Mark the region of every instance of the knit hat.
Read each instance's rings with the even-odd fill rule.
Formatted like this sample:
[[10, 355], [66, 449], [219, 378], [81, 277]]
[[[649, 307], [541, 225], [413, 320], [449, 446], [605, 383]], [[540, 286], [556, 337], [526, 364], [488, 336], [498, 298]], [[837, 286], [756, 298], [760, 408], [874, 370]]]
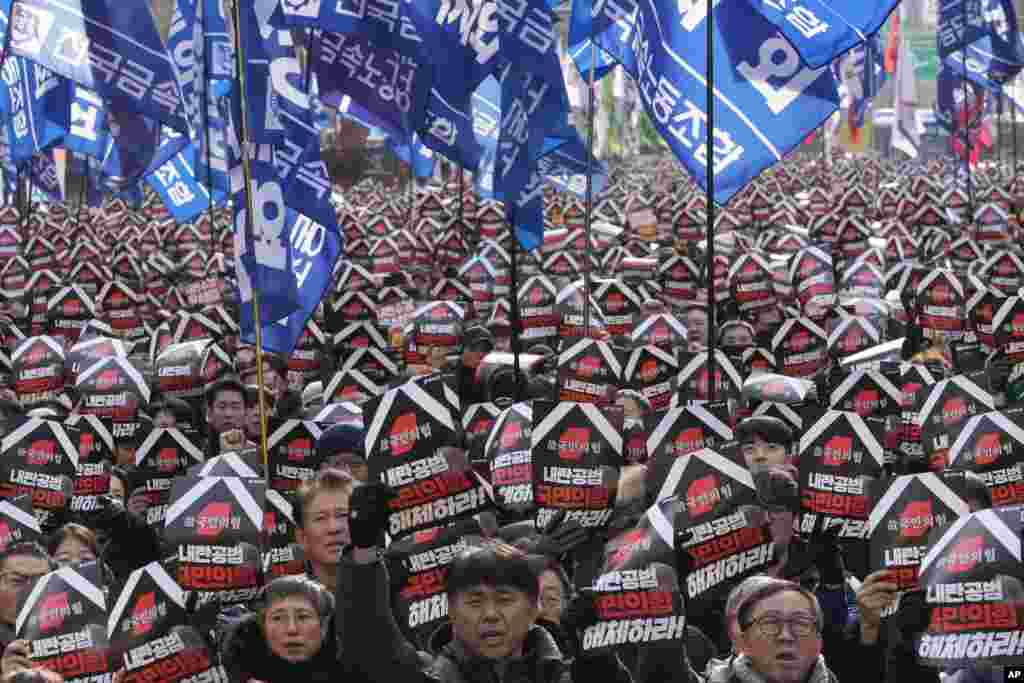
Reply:
[[324, 459], [339, 453], [353, 453], [365, 458], [364, 447], [365, 441], [363, 428], [350, 424], [336, 424], [322, 433], [316, 444], [316, 456]]

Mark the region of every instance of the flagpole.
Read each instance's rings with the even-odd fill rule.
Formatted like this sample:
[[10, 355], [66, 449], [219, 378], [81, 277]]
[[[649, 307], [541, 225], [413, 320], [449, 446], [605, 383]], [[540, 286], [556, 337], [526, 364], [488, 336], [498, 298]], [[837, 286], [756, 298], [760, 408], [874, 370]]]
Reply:
[[999, 168], [999, 173], [1001, 176], [1003, 172], [1002, 135], [1003, 99], [1003, 93], [1001, 89], [1000, 90], [997, 102], [997, 124], [996, 128], [997, 138], [997, 161]]
[[[254, 209], [252, 199], [252, 175], [249, 156], [248, 126], [247, 117], [248, 113], [245, 72], [245, 60], [241, 37], [241, 0], [234, 0], [232, 4], [237, 82], [240, 93], [241, 115], [238, 123], [245, 198], [246, 204], [245, 219], [246, 243], [252, 238]], [[254, 319], [258, 393], [258, 405], [260, 420], [260, 448], [265, 480], [269, 482], [267, 439], [267, 413], [264, 393], [265, 383], [264, 379], [262, 337], [258, 288], [252, 288], [252, 310]]]
[[1012, 101], [1010, 109], [1011, 109], [1012, 136], [1013, 152], [1013, 174], [1015, 175], [1017, 171], [1018, 150], [1017, 141], [1016, 102]]
[[463, 220], [464, 214], [464, 172], [460, 164], [453, 162], [453, 166], [458, 166], [458, 200], [459, 198], [458, 207], [458, 218], [460, 222]]
[[510, 295], [511, 341], [511, 350], [513, 354], [513, 366], [515, 378], [515, 400], [520, 403], [523, 399], [522, 382], [520, 363], [521, 343], [519, 325], [520, 327], [520, 313], [518, 299], [518, 242], [513, 238], [510, 250], [511, 284]]
[[714, 402], [716, 393], [716, 306], [714, 286], [714, 263], [715, 253], [714, 236], [715, 208], [714, 135], [715, 120], [714, 111], [714, 72], [713, 37], [714, 33], [713, 16], [714, 0], [707, 0], [706, 27], [706, 48], [707, 58], [706, 89], [707, 115], [705, 149], [707, 162], [706, 231], [706, 269], [708, 300], [707, 316], [708, 320], [708, 399]]
[[967, 65], [967, 41], [966, 30], [968, 17], [967, 12], [967, 1], [962, 3], [962, 19], [963, 23], [961, 49], [963, 68], [962, 86], [963, 92], [964, 129], [963, 133], [964, 139], [964, 161], [966, 168], [966, 177], [968, 200], [968, 213], [966, 219], [966, 225], [973, 224], [974, 214], [974, 201], [970, 159], [970, 106], [968, 102]]
[[583, 316], [584, 318], [584, 337], [588, 339], [591, 335], [591, 313], [590, 308], [592, 279], [591, 272], [592, 265], [591, 250], [591, 232], [593, 197], [592, 174], [592, 162], [594, 155], [594, 127], [596, 98], [594, 94], [595, 72], [597, 53], [592, 30], [590, 35], [591, 49], [591, 62], [589, 71], [588, 104], [588, 132], [586, 168], [585, 211], [584, 288]]
[[215, 252], [214, 243], [216, 236], [216, 222], [214, 212], [214, 206], [212, 180], [211, 149], [209, 119], [209, 62], [207, 46], [205, 42], [206, 30], [206, 10], [204, 6], [201, 10], [202, 24], [203, 83], [202, 92], [202, 101], [199, 108], [207, 114], [200, 119], [203, 124], [206, 152], [206, 174], [208, 198], [208, 212], [210, 235], [208, 248], [211, 256]]

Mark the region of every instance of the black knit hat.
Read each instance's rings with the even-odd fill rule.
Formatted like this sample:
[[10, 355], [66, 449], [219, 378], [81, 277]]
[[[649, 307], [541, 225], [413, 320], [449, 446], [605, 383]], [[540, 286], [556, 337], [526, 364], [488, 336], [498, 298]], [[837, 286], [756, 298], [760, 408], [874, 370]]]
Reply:
[[735, 438], [741, 443], [750, 443], [757, 434], [766, 441], [770, 443], [788, 446], [794, 442], [794, 433], [790, 426], [779, 418], [768, 416], [757, 416], [744, 419], [738, 424], [735, 430]]
[[360, 427], [350, 424], [336, 424], [322, 433], [316, 444], [316, 453], [318, 457], [327, 458], [338, 453], [353, 453], [365, 458], [364, 447], [364, 431]]

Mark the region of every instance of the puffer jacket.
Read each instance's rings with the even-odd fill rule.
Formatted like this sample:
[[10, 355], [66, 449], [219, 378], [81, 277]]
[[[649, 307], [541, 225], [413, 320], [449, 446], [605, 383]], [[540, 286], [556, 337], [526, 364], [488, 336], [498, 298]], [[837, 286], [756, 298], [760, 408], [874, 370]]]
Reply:
[[[737, 655], [721, 660], [713, 659], [709, 664], [704, 678], [704, 683], [768, 683], [766, 679], [753, 669], [750, 659], [744, 655]], [[808, 674], [805, 683], [838, 683], [838, 678], [828, 667], [823, 656], [819, 655]]]
[[270, 649], [260, 627], [258, 614], [250, 613], [240, 620], [234, 628], [225, 635], [221, 649], [221, 661], [232, 683], [246, 683], [250, 681], [263, 681], [267, 683], [326, 683], [333, 681], [347, 683], [355, 679], [339, 659], [336, 641], [332, 634], [333, 628], [329, 629], [319, 652], [309, 662], [291, 663], [275, 655]]
[[569, 659], [563, 655], [550, 633], [541, 626], [534, 626], [529, 632], [522, 657], [503, 661], [500, 672], [492, 662], [470, 657], [457, 641], [452, 640], [450, 628], [442, 628], [431, 637], [427, 651], [419, 651], [401, 632], [392, 614], [386, 568], [381, 560], [360, 566], [344, 555], [341, 560], [336, 602], [338, 609], [336, 624], [341, 649], [356, 674], [369, 681], [400, 681], [404, 683], [593, 683], [631, 683], [630, 674], [615, 657]]

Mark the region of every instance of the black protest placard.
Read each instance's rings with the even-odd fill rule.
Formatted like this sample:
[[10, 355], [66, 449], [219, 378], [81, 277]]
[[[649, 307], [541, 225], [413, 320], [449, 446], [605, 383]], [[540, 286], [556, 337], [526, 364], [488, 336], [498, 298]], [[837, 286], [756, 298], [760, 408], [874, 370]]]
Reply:
[[839, 538], [862, 539], [866, 537], [872, 482], [882, 476], [884, 466], [883, 437], [885, 424], [871, 424], [855, 412], [829, 410], [802, 432], [798, 446], [801, 510], [800, 529], [809, 534], [839, 526]]
[[151, 526], [162, 526], [172, 485], [175, 478], [185, 474], [189, 468], [204, 461], [203, 453], [185, 434], [176, 429], [152, 429], [144, 438], [135, 453], [135, 470], [131, 475], [133, 492], [141, 489], [147, 502], [146, 521]]
[[675, 538], [677, 553], [685, 557], [690, 569], [685, 581], [685, 597], [688, 602], [717, 601], [746, 576], [763, 571], [776, 561], [776, 550], [769, 530], [755, 522], [755, 516], [747, 513], [757, 506], [757, 492], [752, 476], [744, 466], [711, 449], [704, 449], [676, 459], [658, 495], [659, 501], [675, 500], [671, 508], [656, 507], [651, 510], [657, 525], [676, 530], [688, 530], [687, 535]]
[[984, 372], [970, 375], [959, 375], [935, 383], [926, 394], [922, 391], [918, 393], [918, 399], [924, 397], [917, 412], [919, 421], [923, 454], [935, 471], [943, 469], [948, 464], [948, 450], [964, 423], [971, 417], [995, 409], [995, 403], [992, 395], [982, 387], [985, 380]]
[[557, 337], [560, 316], [556, 307], [557, 288], [547, 276], [537, 275], [529, 278], [520, 288], [517, 294], [522, 332], [522, 339], [529, 344], [542, 343]]
[[437, 628], [448, 621], [448, 602], [446, 588], [447, 569], [459, 554], [481, 543], [479, 523], [473, 519], [467, 519], [447, 527], [434, 527], [415, 532], [390, 545], [384, 556], [389, 569], [390, 585], [395, 619], [402, 631], [422, 647]]
[[991, 494], [993, 508], [1024, 503], [1024, 473], [1021, 468], [1024, 457], [1024, 409], [1016, 407], [976, 415], [967, 420], [948, 452], [948, 466], [952, 469], [964, 469], [975, 473], [983, 479]]
[[634, 319], [639, 312], [642, 304], [641, 298], [633, 288], [618, 280], [600, 280], [594, 283], [594, 298], [604, 315], [604, 319], [608, 332], [613, 336], [628, 336], [632, 333]]
[[635, 345], [651, 345], [673, 350], [680, 347], [685, 347], [687, 339], [687, 332], [685, 326], [672, 314], [656, 314], [648, 316], [636, 325], [630, 337], [631, 342]]
[[810, 306], [826, 306], [832, 304], [835, 298], [834, 274], [831, 255], [828, 251], [817, 246], [809, 246], [802, 249], [792, 256], [788, 264], [788, 272], [789, 280], [795, 288], [795, 295], [802, 308], [806, 311]]
[[100, 359], [94, 362], [79, 373], [76, 382], [76, 389], [82, 397], [81, 412], [117, 422], [131, 422], [136, 420], [139, 412], [147, 413], [150, 397], [150, 389], [142, 374], [127, 358], [114, 356]]
[[829, 394], [829, 407], [835, 410], [854, 412], [862, 417], [873, 416], [885, 417], [899, 413], [902, 396], [901, 392], [890, 377], [878, 370], [856, 369], [841, 377]]
[[65, 355], [62, 344], [51, 336], [36, 336], [22, 340], [11, 355], [11, 366], [14, 382], [14, 388], [22, 405], [28, 409], [42, 402], [54, 400], [63, 389], [65, 382]]
[[918, 316], [918, 324], [923, 328], [950, 332], [963, 330], [965, 318], [963, 311], [965, 296], [963, 285], [959, 277], [954, 272], [935, 269], [927, 273], [917, 286], [915, 298]]
[[7, 500], [0, 500], [0, 549], [16, 544], [23, 543], [40, 542], [43, 535], [39, 523], [34, 514], [30, 496], [23, 494]]
[[996, 300], [998, 307], [992, 319], [993, 342], [999, 348], [1003, 349], [1008, 361], [1012, 363], [1024, 362], [1024, 299], [1020, 296], [1009, 296], [1000, 302]]
[[468, 458], [461, 450], [444, 447], [455, 446], [459, 428], [443, 381], [432, 381], [408, 382], [363, 405], [366, 424], [365, 447], [371, 479], [384, 481], [396, 491], [397, 497], [391, 504], [388, 533], [395, 537], [478, 513], [491, 505], [488, 487], [471, 468]]
[[114, 339], [107, 336], [98, 336], [94, 335], [86, 339], [83, 331], [83, 337], [67, 351], [65, 361], [65, 370], [68, 382], [74, 384], [77, 380], [79, 373], [99, 359], [113, 356], [128, 357], [132, 346], [119, 339]]
[[175, 550], [174, 561], [178, 583], [183, 589], [197, 592], [201, 602], [214, 600], [224, 604], [245, 603], [254, 600], [262, 584], [262, 561], [260, 545], [264, 522], [263, 508], [265, 487], [262, 482], [232, 477], [182, 477], [175, 482], [165, 518], [164, 538]]
[[211, 342], [209, 339], [171, 344], [156, 356], [154, 364], [156, 370], [158, 391], [165, 396], [186, 399], [196, 398], [202, 394], [204, 383], [201, 370], [202, 359], [206, 348]]
[[[384, 387], [398, 377], [401, 371], [399, 365], [389, 354], [386, 350], [374, 347], [357, 349], [344, 355], [344, 361], [338, 369], [338, 374], [352, 371], [360, 373], [372, 381], [372, 385], [362, 381], [363, 388], [373, 393], [369, 395], [379, 395], [384, 389], [374, 389], [373, 385]], [[331, 396], [339, 396], [344, 395], [344, 389], [339, 386], [332, 392]]]
[[97, 563], [93, 562], [75, 567], [65, 567], [40, 577], [19, 605], [15, 628], [17, 637], [30, 641], [30, 659], [34, 667], [45, 668], [61, 674], [67, 683], [88, 683], [98, 680], [105, 680], [114, 667], [108, 652], [109, 646], [105, 624], [107, 620], [106, 602]]
[[123, 669], [123, 683], [149, 683], [154, 680], [193, 681], [203, 680], [209, 683], [227, 683], [228, 677], [196, 626], [189, 624], [186, 609], [186, 594], [170, 574], [157, 562], [152, 562], [131, 573], [114, 602], [106, 626], [111, 652], [118, 662], [114, 668]]
[[827, 349], [827, 336], [824, 330], [809, 318], [789, 318], [784, 321], [772, 338], [771, 350], [777, 361], [777, 366], [782, 374], [799, 377], [809, 377], [825, 367], [829, 361]]
[[257, 448], [253, 448], [248, 451], [238, 452], [231, 451], [225, 452], [207, 460], [201, 464], [190, 467], [188, 471], [188, 476], [201, 477], [209, 476], [216, 477], [239, 477], [245, 479], [262, 479], [261, 475], [243, 456], [250, 457], [254, 462], [260, 458]]
[[977, 511], [960, 518], [946, 528], [935, 530], [927, 553], [920, 564], [920, 583], [924, 593], [924, 607], [927, 612], [927, 626], [923, 632], [915, 634], [914, 648], [920, 662], [934, 667], [954, 669], [1019, 664], [1024, 653], [1024, 604], [1020, 599], [1024, 583], [1021, 559], [1021, 521], [1019, 509]]
[[408, 337], [405, 353], [405, 360], [409, 365], [427, 364], [427, 355], [430, 349], [437, 347], [443, 349], [445, 354], [452, 354], [457, 352], [461, 345], [462, 332], [467, 318], [467, 312], [464, 306], [448, 301], [435, 301], [423, 305], [416, 311]]
[[476, 403], [465, 406], [461, 420], [463, 430], [467, 437], [485, 439], [490, 433], [496, 421], [502, 412], [501, 408], [494, 403]]
[[533, 473], [531, 451], [533, 422], [532, 403], [515, 403], [500, 414], [488, 436], [484, 446], [484, 456], [489, 463], [492, 484], [496, 503], [501, 509], [518, 514], [525, 514], [533, 510]]
[[864, 351], [878, 344], [882, 338], [881, 332], [870, 318], [853, 316], [841, 320], [829, 334], [827, 344], [832, 355], [837, 358], [844, 358]]
[[734, 437], [732, 428], [720, 417], [720, 407], [726, 407], [722, 401], [712, 404], [675, 407], [663, 413], [649, 415], [645, 419], [646, 449], [648, 460], [647, 482], [656, 490], [660, 489], [676, 458], [704, 449], [730, 449]]
[[47, 303], [47, 316], [49, 323], [50, 333], [53, 337], [66, 339], [69, 346], [77, 342], [81, 332], [87, 321], [95, 317], [95, 305], [90, 295], [81, 287], [77, 285], [64, 287], [52, 296]]
[[649, 401], [654, 410], [660, 410], [668, 407], [675, 392], [675, 384], [678, 371], [678, 362], [674, 352], [657, 346], [642, 346], [631, 350], [625, 365], [623, 381], [626, 386], [637, 391]]
[[270, 489], [289, 495], [293, 494], [303, 482], [314, 477], [323, 463], [323, 454], [318, 454], [316, 444], [323, 432], [322, 426], [308, 421], [292, 419], [274, 422], [267, 444], [268, 471], [267, 482]]
[[644, 567], [609, 571], [600, 575], [593, 586], [596, 622], [587, 626], [581, 635], [581, 652], [589, 655], [612, 652], [624, 645], [644, 646], [649, 644], [684, 643], [686, 636], [686, 615], [675, 569], [665, 563], [653, 563]]
[[964, 495], [963, 477], [929, 472], [879, 479], [872, 488], [872, 499], [867, 528], [869, 543], [869, 566], [871, 571], [886, 570], [890, 572], [890, 581], [903, 590], [917, 587], [919, 564], [927, 553], [929, 535], [932, 529], [950, 524], [970, 511]]
[[111, 432], [101, 420], [94, 415], [84, 415], [75, 413], [68, 418], [64, 424], [75, 429], [78, 437], [78, 459], [72, 499], [70, 508], [70, 512], [88, 512], [98, 508], [97, 498], [110, 492], [110, 476], [114, 453], [114, 440]]
[[78, 460], [77, 431], [59, 423], [33, 418], [27, 418], [16, 422], [0, 442], [0, 498], [9, 499], [21, 494], [29, 494], [35, 514], [43, 527], [57, 522], [70, 505]]
[[709, 362], [709, 355], [707, 351], [693, 353], [683, 352], [679, 353], [679, 372], [676, 380], [678, 402], [707, 401], [711, 399], [713, 389], [715, 401], [731, 398], [738, 398], [742, 389], [743, 381], [733, 362], [720, 350], [715, 350], [714, 377], [712, 378]]
[[622, 416], [620, 410], [603, 410], [594, 404], [566, 402], [559, 403], [536, 401], [533, 407], [533, 429], [531, 435], [531, 450], [533, 473], [533, 495], [537, 508], [537, 525], [543, 528], [561, 509], [566, 511], [566, 519], [575, 519], [584, 527], [603, 527], [611, 520], [620, 469], [623, 463]]
[[559, 392], [561, 400], [592, 403], [604, 406], [614, 403], [617, 391], [622, 384], [623, 376], [622, 352], [608, 342], [591, 339], [582, 339], [563, 350], [558, 357], [558, 370]]
[[265, 537], [263, 560], [263, 570], [268, 582], [281, 576], [306, 574], [305, 556], [302, 546], [295, 541], [296, 524], [294, 518], [294, 509], [291, 502], [274, 489], [266, 489], [265, 506], [263, 521], [263, 530]]

